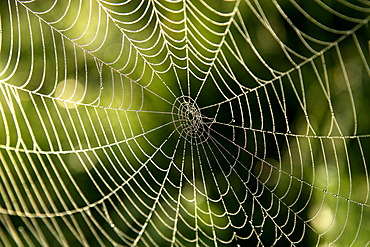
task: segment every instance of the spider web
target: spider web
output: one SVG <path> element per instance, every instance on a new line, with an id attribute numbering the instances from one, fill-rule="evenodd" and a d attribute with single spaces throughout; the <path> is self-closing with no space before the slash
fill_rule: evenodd
<path id="1" fill-rule="evenodd" d="M 246 246 L 287 246 L 291 245 L 314 246 L 366 246 L 369 242 L 369 199 L 370 119 L 368 114 L 370 83 L 368 27 L 370 4 L 364 0 L 311 1 L 283 0 L 190 1 L 182 0 L 167 1 L 157 0 L 131 1 L 99 0 L 77 0 L 35 1 L 3 0 L 0 6 L 0 246 L 7 246 L 113 246 L 220 246 L 228 244 Z"/>

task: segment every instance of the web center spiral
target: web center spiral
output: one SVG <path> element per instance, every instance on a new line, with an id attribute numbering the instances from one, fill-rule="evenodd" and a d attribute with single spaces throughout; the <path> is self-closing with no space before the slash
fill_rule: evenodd
<path id="1" fill-rule="evenodd" d="M 204 122 L 201 112 L 196 102 L 191 98 L 187 96 L 181 96 L 175 100 L 175 102 L 172 108 L 172 116 L 175 127 L 177 131 L 180 135 L 182 137 L 192 144 L 200 144 L 207 140 L 209 136 L 208 132 L 208 128 Z"/>

